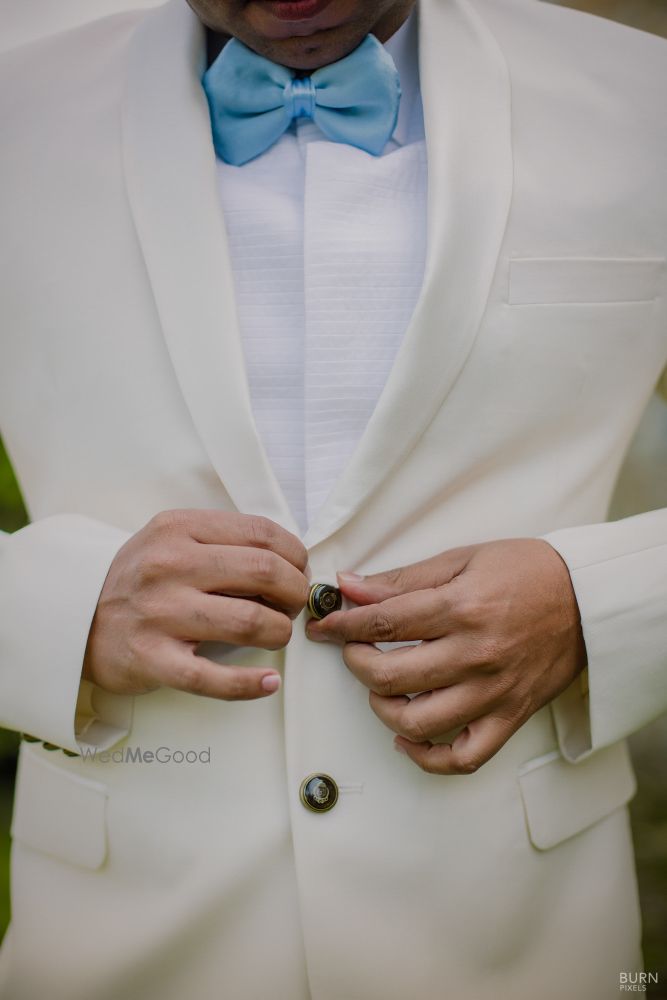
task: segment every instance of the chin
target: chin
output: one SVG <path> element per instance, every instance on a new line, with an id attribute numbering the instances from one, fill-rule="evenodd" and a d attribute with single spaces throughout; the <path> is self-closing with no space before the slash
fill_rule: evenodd
<path id="1" fill-rule="evenodd" d="M 337 61 L 343 58 L 356 48 L 362 39 L 347 41 L 328 41 L 319 43 L 313 38 L 291 38 L 278 43 L 272 42 L 267 45 L 268 50 L 262 53 L 272 60 L 293 69 L 303 71 L 312 71 Z"/>
<path id="2" fill-rule="evenodd" d="M 274 12 L 272 0 L 250 0 L 244 10 L 243 16 L 238 23 L 240 37 L 242 25 L 248 38 L 241 38 L 247 45 L 273 61 L 297 70 L 311 71 L 341 59 L 358 46 L 369 29 L 367 12 L 358 0 L 302 0 L 307 4 L 314 5 L 312 15 L 288 20 Z"/>
<path id="3" fill-rule="evenodd" d="M 366 34 L 353 30 L 349 25 L 348 30 L 342 29 L 321 31 L 307 36 L 295 35 L 279 39 L 262 37 L 255 37 L 246 41 L 242 38 L 249 47 L 272 61 L 299 71 L 312 71 L 342 59 L 353 51 L 363 40 Z"/>

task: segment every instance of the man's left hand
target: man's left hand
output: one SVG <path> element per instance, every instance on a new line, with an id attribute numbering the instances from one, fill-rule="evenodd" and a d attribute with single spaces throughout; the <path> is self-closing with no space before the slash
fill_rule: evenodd
<path id="1" fill-rule="evenodd" d="M 345 664 L 370 691 L 370 707 L 396 735 L 395 746 L 427 772 L 442 774 L 471 774 L 490 759 L 531 715 L 561 693 L 586 665 L 586 653 L 577 603 L 566 564 L 547 542 L 537 539 L 512 539 L 454 549 L 412 565 L 363 578 L 342 572 L 337 579 L 344 595 L 360 607 L 334 613 L 306 627 L 309 639 L 342 643 Z M 380 651 L 374 643 L 422 640 L 419 645 Z M 458 728 L 462 729 L 450 743 L 432 742 Z"/>

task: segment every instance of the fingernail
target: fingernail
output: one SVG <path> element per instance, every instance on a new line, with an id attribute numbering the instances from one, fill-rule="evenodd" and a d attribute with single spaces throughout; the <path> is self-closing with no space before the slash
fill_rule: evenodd
<path id="1" fill-rule="evenodd" d="M 397 742 L 394 742 L 394 749 L 399 753 L 404 754 L 402 755 L 407 755 L 407 752 L 403 745 Z"/>
<path id="2" fill-rule="evenodd" d="M 365 579 L 365 576 L 355 573 L 346 571 L 337 573 L 338 579 L 344 582 L 359 582 Z"/>
<path id="3" fill-rule="evenodd" d="M 306 626 L 306 635 L 309 640 L 316 642 L 322 642 L 326 641 L 324 637 L 318 632 L 313 628 Z"/>
<path id="4" fill-rule="evenodd" d="M 281 687 L 281 677 L 277 674 L 272 674 L 264 677 L 261 682 L 261 686 L 264 691 L 271 694 L 276 692 Z"/>

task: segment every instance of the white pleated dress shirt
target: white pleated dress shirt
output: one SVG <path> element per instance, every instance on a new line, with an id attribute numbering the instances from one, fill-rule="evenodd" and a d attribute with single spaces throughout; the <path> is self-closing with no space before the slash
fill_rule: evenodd
<path id="1" fill-rule="evenodd" d="M 313 121 L 299 118 L 273 147 L 241 168 L 218 161 L 219 190 L 231 254 L 238 317 L 254 419 L 269 460 L 297 522 L 303 534 L 334 485 L 359 440 L 377 403 L 412 315 L 423 281 L 426 240 L 427 165 L 418 72 L 417 21 L 415 12 L 386 44 L 399 72 L 403 92 L 396 129 L 380 157 L 326 139 Z"/>

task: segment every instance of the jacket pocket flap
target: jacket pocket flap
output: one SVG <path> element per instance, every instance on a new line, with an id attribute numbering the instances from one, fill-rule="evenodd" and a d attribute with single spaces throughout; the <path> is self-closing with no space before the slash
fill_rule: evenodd
<path id="1" fill-rule="evenodd" d="M 19 759 L 14 807 L 11 830 L 12 837 L 34 849 L 81 867 L 96 869 L 102 865 L 107 854 L 106 821 L 107 788 L 101 784 L 66 771 L 40 756 L 47 752 L 22 743 Z"/>
<path id="2" fill-rule="evenodd" d="M 658 295 L 666 261 L 660 258 L 512 258 L 510 262 L 508 304 L 559 304 L 633 302 L 651 301 Z"/>
<path id="3" fill-rule="evenodd" d="M 545 850 L 586 829 L 629 801 L 636 791 L 636 782 L 626 743 L 618 743 L 594 753 L 577 763 L 568 763 L 557 751 L 527 762 L 519 770 L 519 784 L 531 843 L 540 850 Z"/>

